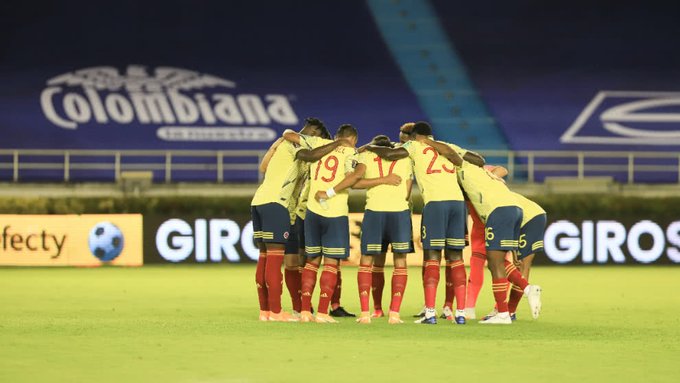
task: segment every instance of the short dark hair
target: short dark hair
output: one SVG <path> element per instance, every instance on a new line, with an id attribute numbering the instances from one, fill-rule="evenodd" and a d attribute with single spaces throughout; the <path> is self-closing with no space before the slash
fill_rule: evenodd
<path id="1" fill-rule="evenodd" d="M 358 132 L 356 128 L 352 125 L 350 124 L 342 124 L 338 129 L 336 133 L 336 137 L 343 137 L 354 136 L 358 137 Z"/>
<path id="2" fill-rule="evenodd" d="M 380 146 L 392 148 L 394 147 L 394 145 L 391 141 L 388 136 L 384 135 L 379 135 L 374 137 L 371 143 L 376 146 Z"/>
<path id="3" fill-rule="evenodd" d="M 420 121 L 415 123 L 412 131 L 410 132 L 413 134 L 417 134 L 421 135 L 430 136 L 432 135 L 432 129 L 431 127 L 428 123 L 423 121 Z"/>
<path id="4" fill-rule="evenodd" d="M 330 139 L 331 137 L 329 132 L 322 120 L 319 119 L 314 117 L 309 117 L 305 119 L 305 126 L 316 126 L 319 131 L 321 139 L 322 138 L 326 139 Z"/>

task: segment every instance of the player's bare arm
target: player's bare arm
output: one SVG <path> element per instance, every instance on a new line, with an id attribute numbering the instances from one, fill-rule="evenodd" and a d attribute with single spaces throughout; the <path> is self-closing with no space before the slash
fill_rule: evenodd
<path id="1" fill-rule="evenodd" d="M 313 162 L 317 161 L 334 150 L 336 148 L 340 146 L 348 146 L 347 140 L 343 139 L 339 139 L 330 143 L 311 150 L 307 149 L 302 149 L 297 152 L 295 159 L 307 162 Z"/>
<path id="2" fill-rule="evenodd" d="M 276 151 L 276 150 L 280 144 L 285 140 L 282 136 L 275 141 L 273 143 L 263 157 L 263 158 L 260 164 L 259 169 L 260 173 L 265 173 L 268 166 L 269 162 Z"/>
<path id="3" fill-rule="evenodd" d="M 354 189 L 369 189 L 376 186 L 383 185 L 387 185 L 398 186 L 402 181 L 401 177 L 396 174 L 392 173 L 387 175 L 383 177 L 371 178 L 363 178 L 356 183 L 351 187 Z"/>
<path id="4" fill-rule="evenodd" d="M 382 146 L 369 145 L 365 146 L 365 150 L 371 151 L 383 159 L 394 161 L 405 158 L 409 157 L 409 152 L 405 149 L 401 147 L 397 148 L 390 148 Z"/>
<path id="5" fill-rule="evenodd" d="M 485 161 L 484 157 L 477 153 L 475 152 L 469 151 L 464 154 L 463 159 L 466 161 L 471 163 L 476 166 L 481 167 L 485 165 Z"/>

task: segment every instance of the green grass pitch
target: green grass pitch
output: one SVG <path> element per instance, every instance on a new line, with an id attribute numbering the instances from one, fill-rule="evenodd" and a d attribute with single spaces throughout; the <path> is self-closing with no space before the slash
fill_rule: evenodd
<path id="1" fill-rule="evenodd" d="M 384 318 L 364 327 L 348 319 L 337 325 L 259 322 L 256 294 L 253 280 L 254 266 L 219 266 L 166 266 L 136 268 L 58 269 L 2 268 L 0 274 L 0 382 L 268 382 L 401 381 L 612 382 L 680 382 L 680 370 L 677 363 L 680 352 L 680 269 L 672 267 L 546 267 L 533 269 L 532 280 L 543 285 L 543 313 L 537 321 L 530 319 L 526 302 L 521 302 L 518 321 L 511 326 L 455 325 L 442 320 L 436 327 L 409 323 L 390 327 Z M 422 305 L 420 270 L 412 267 L 401 316 L 408 320 Z M 344 267 L 343 306 L 357 313 L 356 268 Z M 493 307 L 489 285 L 480 294 L 477 313 L 479 317 Z M 284 308 L 290 308 L 288 293 L 284 292 Z"/>

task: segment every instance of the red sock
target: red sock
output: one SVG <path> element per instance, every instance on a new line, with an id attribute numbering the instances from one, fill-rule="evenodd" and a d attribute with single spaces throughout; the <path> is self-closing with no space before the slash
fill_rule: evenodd
<path id="1" fill-rule="evenodd" d="M 466 307 L 470 308 L 474 308 L 480 291 L 483 285 L 484 275 L 484 268 L 486 260 L 485 255 L 478 253 L 473 253 L 470 259 L 470 272 L 467 289 L 466 300 Z"/>
<path id="2" fill-rule="evenodd" d="M 450 270 L 451 278 L 456 301 L 456 309 L 463 310 L 466 306 L 466 272 L 464 264 L 462 260 L 452 262 Z"/>
<path id="3" fill-rule="evenodd" d="M 311 304 L 312 294 L 314 290 L 316 282 L 318 270 L 318 266 L 313 264 L 314 263 L 307 262 L 302 272 L 301 279 L 301 311 L 311 311 Z"/>
<path id="4" fill-rule="evenodd" d="M 506 289 L 508 281 L 507 278 L 502 278 L 500 279 L 492 279 L 492 285 L 494 298 L 496 302 L 496 305 L 498 312 L 508 312 L 508 306 L 506 301 L 507 295 Z"/>
<path id="5" fill-rule="evenodd" d="M 392 296 L 390 306 L 390 311 L 395 312 L 399 312 L 402 301 L 404 294 L 407 282 L 407 267 L 395 267 L 392 277 Z"/>
<path id="6" fill-rule="evenodd" d="M 299 270 L 300 268 L 296 266 L 290 269 L 285 267 L 285 282 L 288 290 L 291 297 L 292 305 L 293 310 L 300 312 L 301 308 L 301 274 Z"/>
<path id="7" fill-rule="evenodd" d="M 508 309 L 510 313 L 515 313 L 519 304 L 520 301 L 523 295 L 523 289 L 513 284 L 512 288 L 510 292 L 510 296 L 508 304 Z"/>
<path id="8" fill-rule="evenodd" d="M 360 264 L 358 269 L 357 278 L 361 310 L 363 312 L 369 311 L 369 296 L 371 289 L 372 279 L 371 264 L 364 265 Z"/>
<path id="9" fill-rule="evenodd" d="M 341 274 L 342 274 L 340 269 L 338 265 L 337 276 L 337 280 L 335 288 L 333 294 L 331 298 L 331 309 L 335 309 L 340 306 L 340 301 L 342 289 L 342 279 Z"/>
<path id="10" fill-rule="evenodd" d="M 268 299 L 270 311 L 273 313 L 281 313 L 281 298 L 283 287 L 283 275 L 281 270 L 283 262 L 284 249 L 278 249 L 276 250 L 267 250 L 267 260 L 265 270 L 265 277 L 268 293 Z"/>
<path id="11" fill-rule="evenodd" d="M 428 308 L 434 308 L 435 306 L 437 288 L 440 277 L 440 261 L 436 260 L 426 261 L 425 265 L 424 278 L 425 302 L 425 306 Z"/>
<path id="12" fill-rule="evenodd" d="M 265 311 L 269 311 L 268 294 L 265 278 L 266 258 L 266 253 L 260 251 L 260 255 L 257 262 L 255 278 L 260 309 L 260 310 Z"/>
<path id="13" fill-rule="evenodd" d="M 374 310 L 382 310 L 382 298 L 385 282 L 384 271 L 384 267 L 373 266 L 371 274 L 371 286 L 372 296 L 374 304 Z"/>
<path id="14" fill-rule="evenodd" d="M 452 274 L 451 269 L 454 262 L 446 261 L 445 265 L 445 301 L 444 306 L 447 307 L 452 308 L 453 304 L 454 296 L 454 284 L 452 278 Z"/>
<path id="15" fill-rule="evenodd" d="M 522 276 L 520 271 L 516 268 L 514 264 L 506 260 L 505 262 L 505 266 L 507 277 L 509 282 L 522 289 L 522 291 L 525 289 L 529 282 Z"/>
<path id="16" fill-rule="evenodd" d="M 318 309 L 318 313 L 324 314 L 328 314 L 330 300 L 333 294 L 337 284 L 337 278 L 338 266 L 336 265 L 324 264 L 324 268 L 319 281 L 320 287 L 320 295 Z"/>

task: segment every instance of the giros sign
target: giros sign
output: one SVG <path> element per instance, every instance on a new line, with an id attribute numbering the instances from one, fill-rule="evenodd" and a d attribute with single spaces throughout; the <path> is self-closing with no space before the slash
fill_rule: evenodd
<path id="1" fill-rule="evenodd" d="M 253 228 L 248 216 L 238 216 L 236 220 L 223 218 L 206 219 L 202 218 L 183 218 L 159 219 L 155 217 L 148 219 L 146 232 L 154 237 L 146 237 L 147 252 L 147 262 L 196 263 L 207 263 L 255 261 L 259 258 L 259 251 L 253 241 Z M 152 248 L 147 247 L 152 244 Z"/>
<path id="2" fill-rule="evenodd" d="M 665 225 L 661 225 L 649 220 L 642 220 L 627 227 L 622 223 L 612 220 L 584 220 L 580 224 L 565 220 L 552 222 L 547 228 L 544 239 L 545 253 L 549 259 L 559 264 L 572 263 L 595 264 L 620 263 L 680 263 L 680 221 L 675 221 Z"/>
<path id="3" fill-rule="evenodd" d="M 123 215 L 0 215 L 0 265 L 13 266 L 98 266 L 102 265 L 139 266 L 143 265 L 142 244 L 142 216 L 138 214 L 125 214 Z"/>

